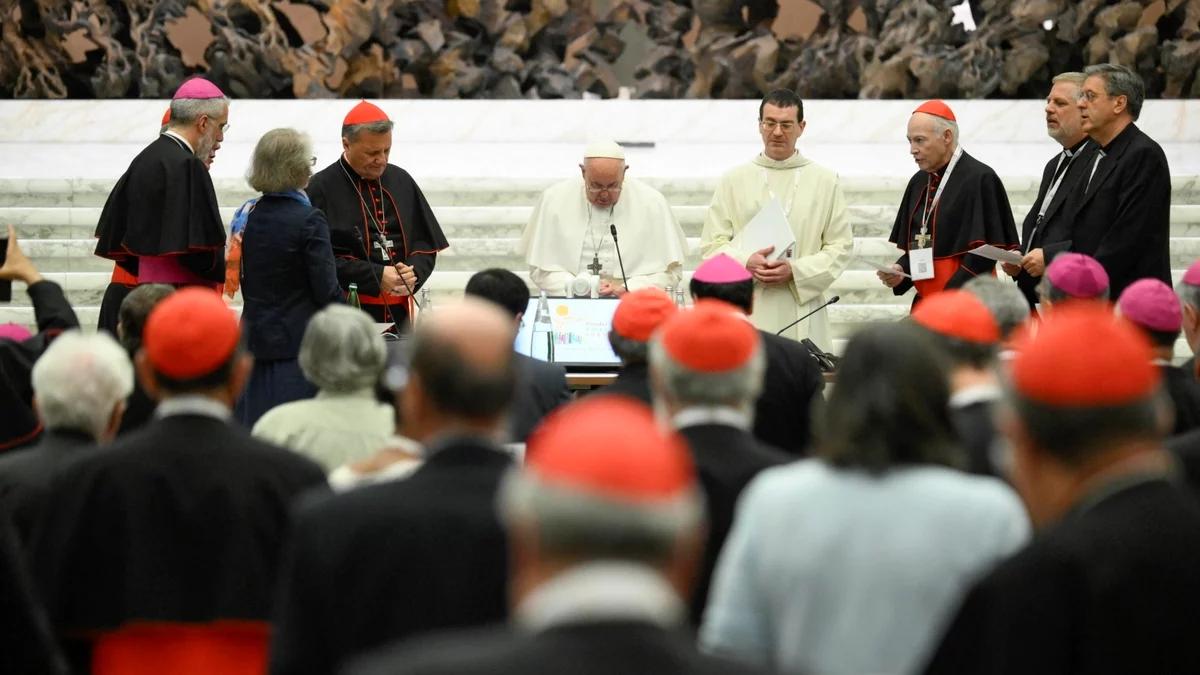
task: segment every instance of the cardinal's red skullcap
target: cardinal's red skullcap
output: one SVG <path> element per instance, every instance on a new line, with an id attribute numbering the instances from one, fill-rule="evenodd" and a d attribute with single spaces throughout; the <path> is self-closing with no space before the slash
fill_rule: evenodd
<path id="1" fill-rule="evenodd" d="M 757 331 L 735 307 L 722 301 L 699 301 L 693 309 L 680 312 L 664 323 L 659 334 L 662 346 L 673 361 L 689 370 L 710 373 L 727 372 L 744 366 L 756 352 L 760 339 Z"/>
<path id="2" fill-rule="evenodd" d="M 674 500 L 694 485 L 694 471 L 687 446 L 679 435 L 660 428 L 649 408 L 636 400 L 620 396 L 594 396 L 566 406 L 550 416 L 530 438 L 525 457 L 525 470 L 533 474 L 544 484 L 625 503 L 649 504 Z"/>
<path id="3" fill-rule="evenodd" d="M 1200 286 L 1200 260 L 1197 260 L 1189 266 L 1182 278 L 1183 283 L 1195 286 Z"/>
<path id="4" fill-rule="evenodd" d="M 161 122 L 160 126 L 166 126 L 170 122 L 171 116 L 171 112 L 169 106 L 164 113 Z"/>
<path id="5" fill-rule="evenodd" d="M 1121 314 L 1132 322 L 1149 330 L 1163 332 L 1178 332 L 1182 326 L 1182 310 L 1177 296 L 1170 286 L 1158 279 L 1146 278 L 1133 282 L 1122 292 L 1117 304 Z"/>
<path id="6" fill-rule="evenodd" d="M 924 113 L 932 115 L 952 121 L 956 121 L 956 117 L 948 105 L 942 100 L 935 99 L 929 100 L 923 103 L 914 110 L 914 113 Z"/>
<path id="7" fill-rule="evenodd" d="M 208 80 L 202 77 L 194 77 L 181 84 L 173 96 L 173 100 L 186 99 L 200 99 L 205 100 L 210 99 L 225 98 L 224 93 L 214 84 Z"/>
<path id="8" fill-rule="evenodd" d="M 1081 299 L 1097 299 L 1110 286 L 1109 277 L 1101 264 L 1094 257 L 1077 253 L 1063 253 L 1055 257 L 1046 269 L 1045 275 L 1054 286 L 1071 297 Z"/>
<path id="9" fill-rule="evenodd" d="M 1158 388 L 1161 377 L 1158 367 L 1153 364 L 1153 348 L 1144 333 L 1124 319 L 1113 315 L 1104 305 L 1097 303 L 1069 303 L 1055 309 L 1052 316 L 1043 322 L 1031 338 L 1017 346 L 1017 354 L 1012 363 L 1012 382 L 1017 391 L 1026 398 L 1046 405 L 1069 407 L 1097 407 L 1129 404 L 1146 398 Z"/>
<path id="10" fill-rule="evenodd" d="M 1000 341 L 1000 331 L 993 315 L 984 303 L 971 293 L 956 289 L 934 294 L 918 303 L 911 315 L 915 322 L 931 331 L 947 337 L 956 338 L 964 341 L 983 344 L 991 344 Z"/>
<path id="11" fill-rule="evenodd" d="M 706 283 L 736 283 L 751 280 L 752 276 L 746 268 L 729 255 L 721 253 L 705 261 L 697 268 L 693 275 L 694 280 Z"/>
<path id="12" fill-rule="evenodd" d="M 665 292 L 656 288 L 649 288 L 627 293 L 621 299 L 613 315 L 612 328 L 620 337 L 640 342 L 647 342 L 655 330 L 678 310 L 674 302 Z"/>
<path id="13" fill-rule="evenodd" d="M 210 289 L 191 287 L 175 292 L 161 302 L 151 311 L 143 331 L 143 346 L 150 363 L 156 372 L 177 380 L 191 379 L 210 374 L 228 361 L 238 345 L 240 331 L 237 318 L 218 293 Z"/>
<path id="14" fill-rule="evenodd" d="M 390 121 L 385 112 L 377 106 L 364 100 L 355 105 L 345 117 L 343 122 L 343 126 L 352 126 L 356 125 Z"/>

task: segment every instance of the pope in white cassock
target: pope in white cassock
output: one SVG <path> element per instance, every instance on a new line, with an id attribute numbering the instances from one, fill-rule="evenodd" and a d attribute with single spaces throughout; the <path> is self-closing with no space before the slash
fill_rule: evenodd
<path id="1" fill-rule="evenodd" d="M 752 321 L 760 329 L 775 333 L 826 301 L 825 292 L 846 268 L 853 248 L 853 236 L 837 174 L 804 158 L 796 149 L 796 144 L 805 127 L 802 102 L 796 94 L 786 89 L 772 91 L 760 104 L 759 119 L 764 151 L 750 162 L 732 169 L 720 179 L 706 216 L 701 239 L 701 255 L 706 258 L 723 252 L 742 262 L 755 278 L 755 292 Z M 785 219 L 795 241 L 790 255 L 778 260 L 782 252 L 770 247 L 760 248 L 748 247 L 738 236 L 762 210 L 764 217 L 774 213 Z M 782 334 L 793 339 L 809 338 L 826 351 L 833 346 L 826 308 Z"/>
<path id="2" fill-rule="evenodd" d="M 607 141 L 590 144 L 585 152 L 580 176 L 557 183 L 546 190 L 535 207 L 521 238 L 520 249 L 530 267 L 530 277 L 537 287 L 551 295 L 568 296 L 589 295 L 592 289 L 600 296 L 620 296 L 625 292 L 620 266 L 609 225 L 616 224 L 629 290 L 651 287 L 679 286 L 682 278 L 682 267 L 688 248 L 686 238 L 663 195 L 638 179 L 626 177 L 625 153 L 618 143 Z"/>

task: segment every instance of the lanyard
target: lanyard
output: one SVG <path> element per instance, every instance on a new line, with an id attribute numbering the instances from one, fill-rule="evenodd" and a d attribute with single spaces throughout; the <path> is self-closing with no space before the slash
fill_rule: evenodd
<path id="1" fill-rule="evenodd" d="M 1044 216 L 1071 165 L 1087 146 L 1087 140 L 1076 152 L 1072 153 L 1068 150 L 1064 150 L 1063 154 L 1060 158 L 1059 164 L 1056 168 L 1057 177 L 1048 188 L 1039 211 L 1039 219 Z M 1066 168 L 1060 172 L 1064 158 L 1066 162 Z"/>
<path id="2" fill-rule="evenodd" d="M 788 192 L 786 201 L 781 203 L 785 215 L 790 221 L 790 213 L 792 209 L 794 196 L 798 188 L 800 175 L 799 167 L 790 170 L 793 172 L 793 180 Z M 768 169 L 764 167 L 760 167 L 764 184 L 767 189 L 768 198 L 777 198 L 770 186 Z"/>
<path id="3" fill-rule="evenodd" d="M 932 202 L 927 203 L 926 207 L 922 215 L 920 235 L 927 235 L 928 231 L 928 224 L 932 214 L 935 209 L 956 165 L 960 158 L 963 152 L 961 145 L 957 146 L 936 191 Z"/>

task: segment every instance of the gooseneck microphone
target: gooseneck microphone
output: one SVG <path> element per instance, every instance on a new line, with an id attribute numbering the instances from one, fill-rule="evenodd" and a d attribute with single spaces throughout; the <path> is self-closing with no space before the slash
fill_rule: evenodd
<path id="1" fill-rule="evenodd" d="M 779 330 L 775 335 L 780 335 L 784 332 L 810 317 L 819 311 L 839 301 L 841 297 L 836 295 L 829 300 L 813 310 Z"/>
<path id="2" fill-rule="evenodd" d="M 624 286 L 627 292 L 629 290 L 627 277 L 623 266 L 623 262 L 619 245 L 616 224 L 610 224 L 610 232 L 612 236 L 622 276 Z"/>

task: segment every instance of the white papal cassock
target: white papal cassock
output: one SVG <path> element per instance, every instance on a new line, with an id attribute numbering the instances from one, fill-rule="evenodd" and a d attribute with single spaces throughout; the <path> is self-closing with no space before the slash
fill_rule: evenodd
<path id="1" fill-rule="evenodd" d="M 616 224 L 630 291 L 653 286 L 661 288 L 679 285 L 688 247 L 686 238 L 663 195 L 643 182 L 631 177 L 624 178 L 619 199 L 612 208 L 598 208 L 587 202 L 583 178 L 578 176 L 557 183 L 546 190 L 535 207 L 521 238 L 520 249 L 530 267 L 531 280 L 541 289 L 552 295 L 566 295 L 570 284 L 578 276 L 587 276 L 592 273 L 587 267 L 595 255 L 603 266 L 602 274 L 610 275 L 619 285 L 621 272 L 610 232 L 610 224 Z"/>
<path id="2" fill-rule="evenodd" d="M 754 251 L 739 250 L 732 241 L 773 195 L 779 199 L 797 242 L 790 261 L 793 278 L 788 284 L 770 287 L 755 282 L 755 297 L 752 318 L 755 325 L 765 331 L 776 332 L 826 301 L 825 292 L 840 275 L 848 263 L 853 247 L 853 233 L 847 217 L 845 199 L 836 173 L 803 157 L 798 152 L 787 160 L 777 161 L 760 154 L 751 162 L 734 168 L 721 178 L 707 213 L 701 239 L 701 255 L 705 258 L 724 252 L 745 264 Z M 783 334 L 794 339 L 810 338 L 825 350 L 832 350 L 832 338 L 826 308 Z"/>

